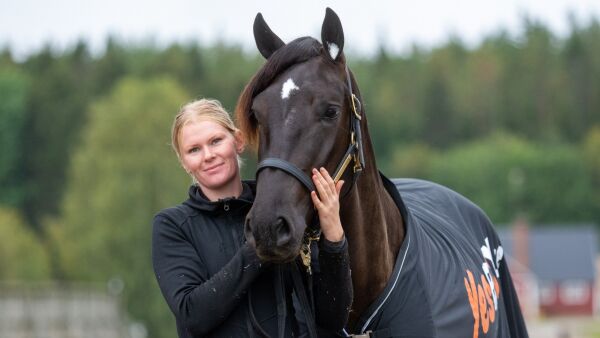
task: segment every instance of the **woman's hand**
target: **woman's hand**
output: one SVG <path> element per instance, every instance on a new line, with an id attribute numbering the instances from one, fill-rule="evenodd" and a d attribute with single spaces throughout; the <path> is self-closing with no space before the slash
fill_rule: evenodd
<path id="1" fill-rule="evenodd" d="M 311 196 L 313 202 L 318 212 L 322 233 L 329 242 L 339 242 L 344 238 L 344 234 L 339 215 L 339 194 L 343 185 L 344 181 L 341 180 L 335 183 L 325 168 L 320 168 L 320 170 L 315 169 L 311 170 L 313 174 L 312 179 L 318 192 L 312 191 Z"/>

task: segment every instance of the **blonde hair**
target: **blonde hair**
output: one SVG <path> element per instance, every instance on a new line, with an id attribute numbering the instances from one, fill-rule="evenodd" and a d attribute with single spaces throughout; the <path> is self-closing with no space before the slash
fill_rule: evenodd
<path id="1" fill-rule="evenodd" d="M 233 122 L 229 114 L 223 107 L 219 101 L 214 99 L 207 99 L 203 98 L 186 104 L 179 111 L 174 120 L 171 131 L 172 147 L 180 160 L 181 158 L 179 136 L 182 128 L 188 123 L 197 121 L 201 119 L 207 119 L 217 123 L 229 131 L 234 136 L 240 131 Z"/>

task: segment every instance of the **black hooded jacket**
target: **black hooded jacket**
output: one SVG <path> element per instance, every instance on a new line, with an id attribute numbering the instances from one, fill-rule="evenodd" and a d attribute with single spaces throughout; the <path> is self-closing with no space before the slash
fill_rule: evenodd
<path id="1" fill-rule="evenodd" d="M 188 200 L 181 204 L 161 211 L 155 216 L 153 224 L 152 253 L 153 266 L 160 289 L 176 319 L 178 337 L 247 337 L 255 334 L 250 321 L 250 307 L 260 326 L 271 336 L 277 336 L 278 329 L 277 304 L 275 293 L 275 265 L 262 265 L 253 248 L 245 243 L 243 233 L 244 220 L 253 203 L 255 184 L 251 181 L 243 181 L 243 194 L 238 198 L 228 198 L 213 202 L 209 201 L 197 186 L 190 187 Z M 317 326 L 332 331 L 341 330 L 346 323 L 352 299 L 352 291 L 347 244 L 345 239 L 339 243 L 331 243 L 322 238 L 319 243 L 318 260 L 314 262 L 314 297 Z M 286 338 L 297 334 L 297 324 L 292 315 L 286 317 Z M 291 299 L 289 286 L 286 298 Z M 249 293 L 252 300 L 249 306 Z"/>

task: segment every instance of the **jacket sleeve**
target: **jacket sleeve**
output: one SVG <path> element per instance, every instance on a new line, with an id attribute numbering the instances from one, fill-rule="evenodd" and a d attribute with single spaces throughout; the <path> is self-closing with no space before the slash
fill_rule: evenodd
<path id="1" fill-rule="evenodd" d="M 314 281 L 316 322 L 319 327 L 327 330 L 336 331 L 342 330 L 346 326 L 353 299 L 353 289 L 349 261 L 348 246 L 345 236 L 342 241 L 334 243 L 328 241 L 323 237 L 319 243 L 318 264 L 318 271 L 315 271 L 315 276 Z"/>
<path id="2" fill-rule="evenodd" d="M 219 272 L 208 278 L 204 263 L 176 223 L 169 218 L 158 214 L 153 221 L 152 253 L 153 267 L 162 293 L 180 325 L 194 335 L 204 335 L 219 325 L 239 303 L 249 286 L 259 274 L 261 269 L 261 264 L 253 248 L 246 244 L 241 247 L 235 255 Z"/>

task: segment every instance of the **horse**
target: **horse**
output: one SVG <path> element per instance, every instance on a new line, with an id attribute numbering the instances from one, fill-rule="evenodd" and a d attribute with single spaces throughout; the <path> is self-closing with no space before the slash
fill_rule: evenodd
<path id="1" fill-rule="evenodd" d="M 307 241 L 307 225 L 313 221 L 315 213 L 309 194 L 314 188 L 308 174 L 312 168 L 325 167 L 336 180 L 342 179 L 346 182 L 340 195 L 340 216 L 349 247 L 354 297 L 345 334 L 352 332 L 357 337 L 526 337 L 527 333 L 512 281 L 503 257 L 503 249 L 490 221 L 480 208 L 456 192 L 435 183 L 413 179 L 389 179 L 378 170 L 368 127 L 366 112 L 356 80 L 346 63 L 343 31 L 340 19 L 334 11 L 327 7 L 321 31 L 321 42 L 311 37 L 302 37 L 285 44 L 269 27 L 259 12 L 253 26 L 256 45 L 266 61 L 241 92 L 235 111 L 236 118 L 249 142 L 257 146 L 257 195 L 245 222 L 245 235 L 262 260 L 278 263 L 289 262 L 302 253 Z"/>

